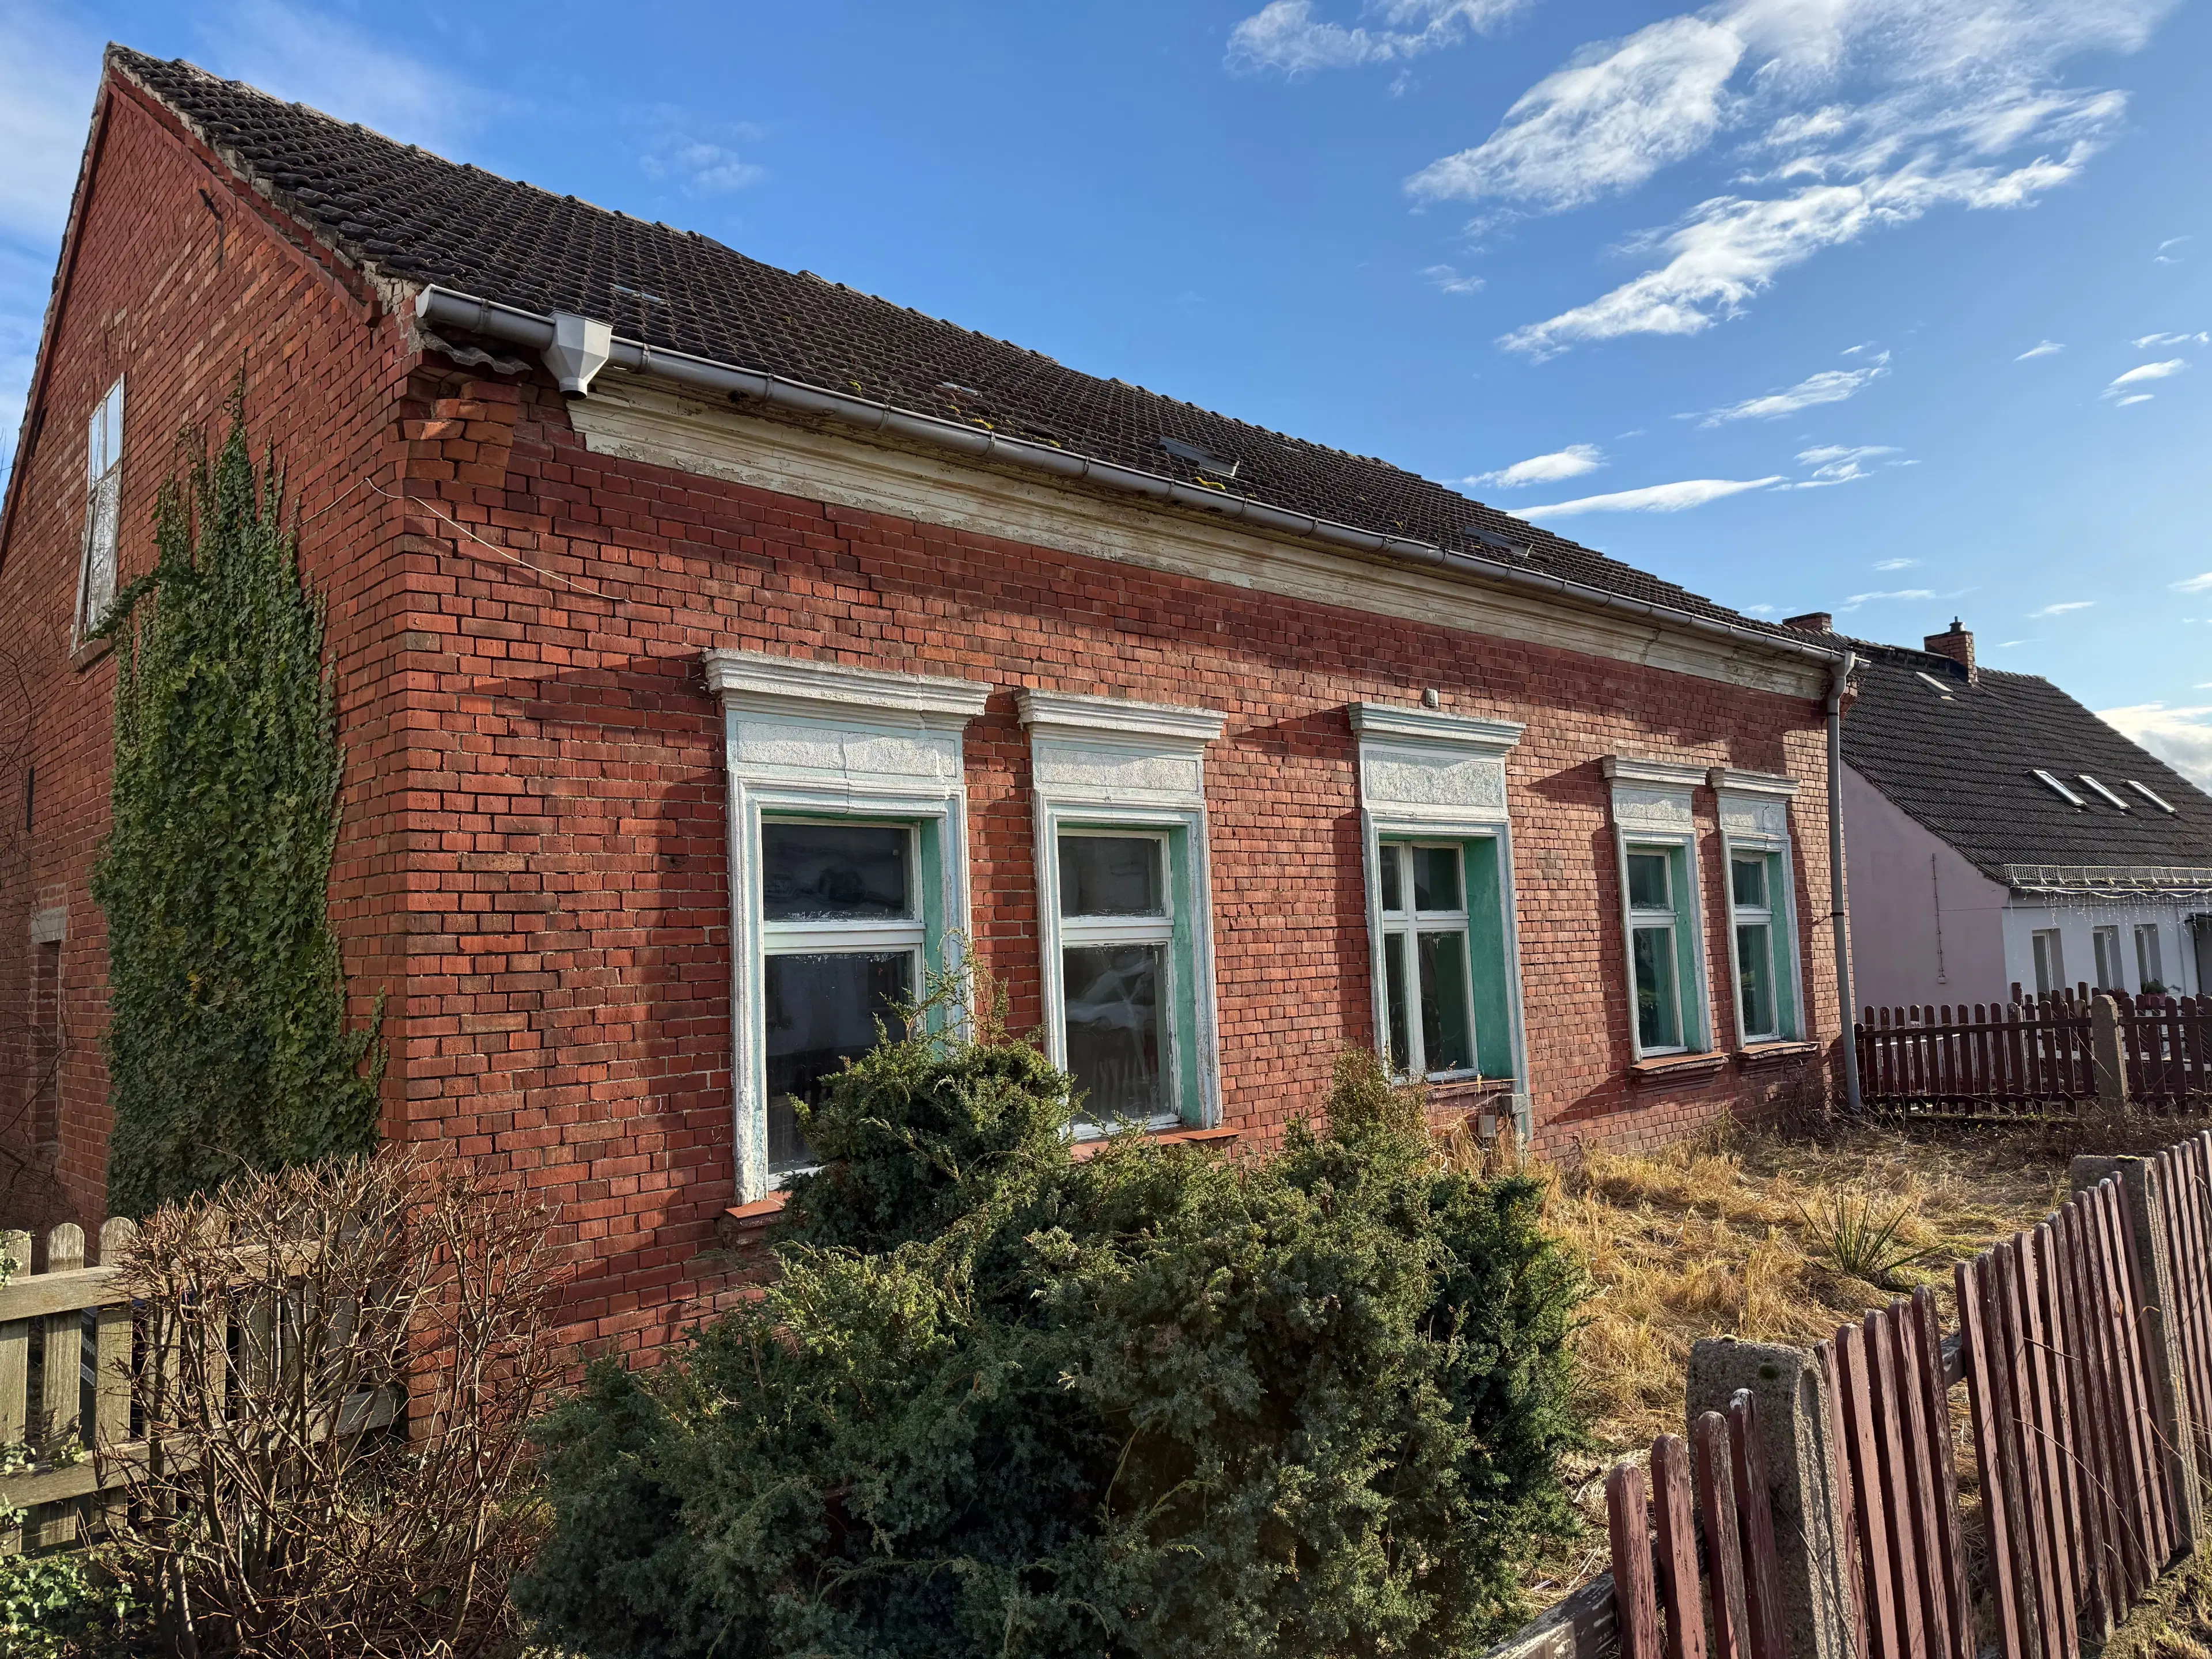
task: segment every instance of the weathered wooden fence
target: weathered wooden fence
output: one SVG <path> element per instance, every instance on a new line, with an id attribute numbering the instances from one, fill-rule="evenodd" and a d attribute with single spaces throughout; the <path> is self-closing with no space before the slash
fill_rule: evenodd
<path id="1" fill-rule="evenodd" d="M 1709 1413 L 1693 1427 L 1697 1463 L 1673 1436 L 1655 1443 L 1651 1455 L 1655 1553 L 1642 1471 L 1620 1464 L 1607 1479 L 1616 1641 L 1630 1659 L 1791 1659 L 1781 1617 L 1761 1617 L 1760 1607 L 1819 1605 L 1825 1580 L 1838 1615 L 1806 1624 L 1813 1650 L 1793 1659 L 1975 1659 L 1985 1638 L 2004 1659 L 2073 1659 L 2101 1644 L 2160 1575 L 2206 1540 L 2205 1492 L 2212 1487 L 2212 1133 L 2203 1133 L 2148 1158 L 2077 1159 L 2075 1195 L 2051 1217 L 1955 1268 L 1955 1333 L 1945 1333 L 1936 1294 L 1924 1288 L 1841 1329 L 1812 1355 L 1819 1386 L 1802 1395 L 1796 1443 L 1809 1449 L 1833 1513 L 1776 1534 L 1746 1394 L 1724 1427 Z M 1979 1503 L 1966 1510 L 1955 1462 L 1954 1389 L 1965 1389 Z"/>
<path id="2" fill-rule="evenodd" d="M 0 1510 L 28 1511 L 28 1523 L 0 1529 L 0 1555 L 72 1543 L 80 1534 L 85 1499 L 122 1485 L 120 1471 L 108 1464 L 105 1480 L 90 1455 L 94 1445 L 120 1450 L 131 1444 L 132 1413 L 127 1366 L 132 1354 L 133 1316 L 131 1303 L 117 1288 L 115 1265 L 135 1233 L 131 1222 L 113 1218 L 100 1230 L 98 1264 L 87 1267 L 84 1231 L 75 1224 L 63 1224 L 48 1233 L 44 1270 L 33 1273 L 32 1236 L 21 1231 L 0 1231 L 0 1251 L 15 1266 L 13 1281 L 0 1286 Z"/>
<path id="3" fill-rule="evenodd" d="M 1855 1029 L 1863 1099 L 1871 1106 L 1886 1110 L 2022 1114 L 2126 1105 L 2153 1111 L 2212 1107 L 2212 998 L 2130 997 L 2124 994 L 2094 994 L 2085 985 L 2050 996 L 2023 995 L 2015 985 L 2010 1003 L 1869 1008 Z"/>

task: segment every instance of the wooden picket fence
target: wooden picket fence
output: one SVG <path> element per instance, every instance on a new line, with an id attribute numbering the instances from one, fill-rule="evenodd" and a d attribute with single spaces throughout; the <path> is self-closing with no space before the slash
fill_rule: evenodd
<path id="1" fill-rule="evenodd" d="M 2084 985 L 2041 998 L 2014 988 L 2010 1003 L 1868 1008 L 1854 1029 L 1863 1100 L 1875 1109 L 1979 1115 L 2077 1111 L 2094 1103 L 2159 1111 L 2212 1107 L 2212 999 L 2109 994 L 2109 1012 L 2098 1013 L 2106 997 Z M 2099 1064 L 2100 1017 L 2111 1019 L 2112 1048 L 2104 1071 Z"/>
<path id="2" fill-rule="evenodd" d="M 1978 1608 L 2001 1659 L 2073 1659 L 2104 1642 L 2157 1578 L 2200 1541 L 2203 1493 L 2212 1483 L 2212 1132 L 2166 1148 L 2142 1174 L 2147 1213 L 2118 1174 L 2085 1188 L 2045 1220 L 1955 1267 L 1956 1333 L 1946 1335 L 1935 1293 L 1923 1288 L 1842 1328 L 1814 1351 L 1828 1414 L 1820 1427 L 1841 1533 L 1835 1557 L 1850 1613 L 1847 1650 L 1859 1659 L 1977 1659 Z M 1701 1419 L 1694 1472 L 1679 1440 L 1663 1436 L 1650 1454 L 1658 1536 L 1655 1554 L 1640 1470 L 1619 1464 L 1607 1479 L 1617 1644 L 1631 1659 L 1789 1659 L 1782 1621 L 1761 1616 L 1778 1553 L 1745 1394 L 1730 1410 L 1733 1514 L 1713 1496 L 1729 1485 L 1705 1448 L 1719 1431 Z M 1971 1525 L 1955 1463 L 1952 1389 L 1966 1388 L 1979 1501 Z"/>
<path id="3" fill-rule="evenodd" d="M 116 1264 L 135 1235 L 134 1224 L 117 1218 L 99 1231 L 99 1264 L 87 1267 L 85 1233 L 75 1224 L 64 1223 L 48 1232 L 44 1270 L 32 1274 L 33 1237 L 22 1231 L 0 1231 L 0 1252 L 15 1265 L 12 1282 L 0 1287 L 0 1449 L 21 1448 L 18 1459 L 0 1465 L 0 1510 L 28 1512 L 27 1523 L 0 1528 L 0 1555 L 68 1545 L 81 1537 L 86 1501 L 123 1484 L 119 1468 L 94 1462 L 92 1448 L 120 1452 L 131 1446 L 132 1412 L 127 1370 L 133 1346 L 133 1312 L 130 1300 L 116 1288 Z M 34 1459 L 10 1474 L 14 1461 Z"/>

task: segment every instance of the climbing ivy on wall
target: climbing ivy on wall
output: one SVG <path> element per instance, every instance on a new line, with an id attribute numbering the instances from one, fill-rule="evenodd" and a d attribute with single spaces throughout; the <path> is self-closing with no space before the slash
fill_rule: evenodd
<path id="1" fill-rule="evenodd" d="M 91 884 L 107 920 L 111 1015 L 105 1042 L 113 1116 L 108 1181 L 111 1212 L 134 1218 L 245 1168 L 270 1169 L 372 1147 L 385 1053 L 374 1027 L 349 1027 L 338 945 L 329 921 L 327 890 L 337 835 L 342 765 L 332 684 L 322 664 L 325 607 L 303 586 L 297 560 L 297 520 L 286 524 L 282 476 L 272 452 L 257 469 L 248 447 L 241 386 L 230 402 L 230 430 L 218 453 L 165 484 L 157 507 L 155 567 L 120 593 L 100 628 L 117 647 L 112 824 Z"/>

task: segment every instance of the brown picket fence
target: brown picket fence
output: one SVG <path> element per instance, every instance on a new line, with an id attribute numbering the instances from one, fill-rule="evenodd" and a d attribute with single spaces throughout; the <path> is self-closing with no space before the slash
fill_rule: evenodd
<path id="1" fill-rule="evenodd" d="M 2100 1074 L 2098 1059 L 2098 1006 L 2107 999 L 2085 984 L 2050 996 L 2024 995 L 2015 984 L 2011 1002 L 1869 1008 L 1854 1029 L 1863 1101 L 1872 1109 L 1887 1111 L 2021 1115 L 2124 1104 L 2154 1111 L 2212 1106 L 2212 999 L 2108 994 L 2113 1048 L 2107 1074 Z"/>
<path id="2" fill-rule="evenodd" d="M 1837 1649 L 1863 1659 L 1977 1659 L 1978 1608 L 1987 1608 L 1989 1639 L 2002 1659 L 2072 1659 L 2101 1644 L 2161 1574 L 2197 1546 L 2203 1522 L 2197 1495 L 2212 1481 L 2212 1132 L 2134 1165 L 2135 1193 L 2118 1172 L 2085 1186 L 2049 1218 L 1955 1267 L 1955 1332 L 1945 1332 L 1936 1293 L 1925 1287 L 1842 1328 L 1813 1353 L 1826 1403 L 1818 1432 L 1840 1536 L 1827 1570 L 1840 1572 L 1850 1627 Z M 1650 1453 L 1656 1552 L 1645 1518 L 1645 1478 L 1632 1463 L 1617 1465 L 1607 1480 L 1615 1629 L 1626 1659 L 1789 1659 L 1772 1590 L 1778 1550 L 1746 1395 L 1738 1395 L 1724 1429 L 1711 1413 L 1693 1427 L 1697 1466 L 1675 1437 L 1662 1437 Z M 1978 1504 L 1963 1507 L 1955 1452 L 1953 1389 L 1966 1389 Z M 1723 1431 L 1732 1463 L 1724 1480 L 1717 1461 Z"/>

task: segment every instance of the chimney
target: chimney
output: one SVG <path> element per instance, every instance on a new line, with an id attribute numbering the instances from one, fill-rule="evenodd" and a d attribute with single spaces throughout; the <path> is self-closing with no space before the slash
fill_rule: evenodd
<path id="1" fill-rule="evenodd" d="M 1955 617 L 1947 633 L 1926 636 L 1923 646 L 1926 652 L 1951 659 L 1965 667 L 1969 684 L 1978 683 L 1978 671 L 1975 659 L 1974 637 L 1972 632 L 1963 629 L 1959 619 Z"/>
<path id="2" fill-rule="evenodd" d="M 1786 618 L 1782 625 L 1796 630 L 1820 633 L 1832 633 L 1832 612 L 1815 611 Z"/>

